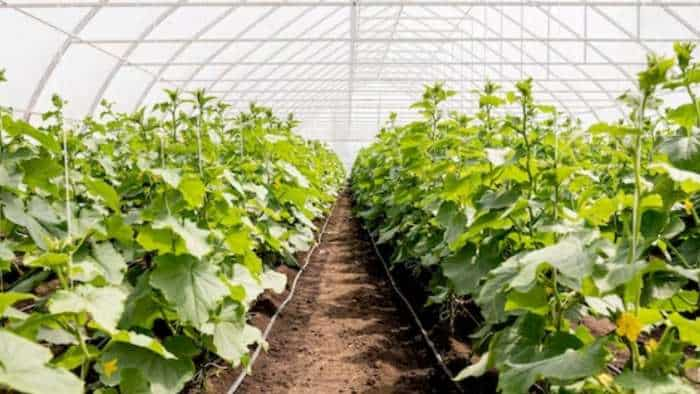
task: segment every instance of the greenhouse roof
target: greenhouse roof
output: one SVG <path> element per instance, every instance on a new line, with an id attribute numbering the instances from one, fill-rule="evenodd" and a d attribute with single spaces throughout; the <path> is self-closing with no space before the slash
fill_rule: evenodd
<path id="1" fill-rule="evenodd" d="M 59 93 L 69 101 L 65 114 L 77 118 L 97 112 L 102 98 L 115 102 L 115 109 L 128 111 L 159 100 L 163 88 L 206 89 L 233 105 L 233 111 L 247 107 L 250 100 L 273 108 L 280 113 L 293 111 L 301 121 L 303 134 L 330 142 L 349 163 L 357 149 L 368 142 L 391 110 L 405 121 L 417 115 L 407 107 L 418 98 L 424 84 L 440 80 L 461 93 L 449 104 L 467 111 L 475 105 L 475 95 L 468 93 L 489 79 L 508 87 L 523 77 L 533 76 L 536 97 L 588 122 L 619 118 L 623 109 L 615 99 L 633 84 L 648 52 L 671 53 L 672 41 L 700 39 L 700 3 L 696 0 L 656 1 L 516 1 L 504 0 L 482 1 L 439 0 L 391 1 L 352 1 L 80 0 L 0 0 L 1 49 L 0 68 L 6 68 L 9 81 L 0 91 L 0 102 L 29 118 L 49 109 L 52 93 Z"/>

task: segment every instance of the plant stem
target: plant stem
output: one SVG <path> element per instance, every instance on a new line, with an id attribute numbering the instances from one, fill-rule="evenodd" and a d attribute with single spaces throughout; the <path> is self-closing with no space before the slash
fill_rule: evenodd
<path id="1" fill-rule="evenodd" d="M 68 148 L 68 133 L 67 129 L 63 128 L 61 123 L 63 131 L 63 151 L 64 173 L 65 201 L 65 209 L 67 228 L 67 239 L 70 244 L 72 241 L 72 209 L 70 201 L 70 182 Z M 69 251 L 68 256 L 68 271 L 67 269 L 68 283 L 69 287 L 72 287 L 72 274 L 73 260 L 72 251 Z"/>
<path id="2" fill-rule="evenodd" d="M 632 246 L 628 258 L 628 263 L 632 263 L 636 257 L 639 241 L 639 237 L 641 222 L 640 201 L 642 184 L 641 165 L 642 138 L 644 126 L 644 113 L 648 96 L 645 94 L 640 105 L 638 116 L 638 133 L 635 139 L 634 164 L 634 174 L 635 184 L 633 204 L 632 242 Z"/>
<path id="3" fill-rule="evenodd" d="M 694 108 L 696 113 L 696 126 L 700 128 L 700 103 L 697 99 L 689 84 L 685 85 L 687 92 L 693 103 Z M 691 136 L 691 130 L 686 130 L 687 136 Z"/>

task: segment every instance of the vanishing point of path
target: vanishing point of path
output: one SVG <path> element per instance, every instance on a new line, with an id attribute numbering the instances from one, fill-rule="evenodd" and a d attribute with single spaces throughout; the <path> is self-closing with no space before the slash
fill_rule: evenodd
<path id="1" fill-rule="evenodd" d="M 253 368 L 253 375 L 249 376 L 238 392 L 247 394 L 270 393 L 419 393 L 446 392 L 445 388 L 435 387 L 433 362 L 407 316 L 397 303 L 380 264 L 358 221 L 351 215 L 351 199 L 345 194 L 340 197 L 330 220 L 323 241 L 300 280 L 294 298 L 276 322 L 269 338 L 269 351 L 260 356 Z"/>

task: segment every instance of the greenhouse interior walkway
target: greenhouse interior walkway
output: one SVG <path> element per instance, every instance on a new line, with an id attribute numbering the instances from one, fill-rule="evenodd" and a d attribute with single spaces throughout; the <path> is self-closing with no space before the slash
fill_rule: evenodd
<path id="1" fill-rule="evenodd" d="M 393 300 L 392 292 L 370 243 L 357 220 L 351 216 L 351 198 L 345 193 L 340 198 L 332 214 L 322 243 L 312 257 L 306 271 L 302 275 L 295 296 L 276 323 L 269 339 L 269 350 L 258 359 L 252 376 L 248 376 L 238 393 L 429 393 L 434 372 L 433 363 L 410 322 Z"/>

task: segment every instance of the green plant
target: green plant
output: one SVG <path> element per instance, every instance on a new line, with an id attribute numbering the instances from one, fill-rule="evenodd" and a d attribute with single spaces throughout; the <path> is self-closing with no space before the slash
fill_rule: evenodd
<path id="1" fill-rule="evenodd" d="M 514 91 L 503 93 L 490 81 L 479 93 L 479 109 L 472 117 L 453 112 L 448 120 L 437 116 L 442 101 L 425 101 L 442 85 L 427 88 L 419 107 L 426 119 L 400 127 L 393 122 L 381 132 L 376 143 L 361 152 L 350 176 L 358 214 L 379 242 L 391 245 L 393 265 L 404 265 L 429 280 L 424 284 L 430 295 L 427 305 L 454 304 L 476 303 L 480 312 L 473 345 L 482 359 L 460 373 L 459 379 L 482 375 L 489 367 L 499 370 L 499 391 L 518 394 L 532 389 L 545 392 L 633 392 L 637 390 L 671 390 L 686 393 L 695 392 L 686 372 L 697 367 L 698 289 L 700 270 L 697 205 L 700 188 L 698 106 L 692 86 L 700 82 L 691 44 L 675 44 L 676 59 L 649 55 L 647 68 L 639 74 L 638 94 L 629 92 L 619 99 L 631 107 L 629 117 L 617 123 L 599 123 L 582 132 L 579 122 L 535 101 L 530 78 L 517 83 Z M 662 112 L 658 90 L 683 88 L 692 102 Z"/>
<path id="2" fill-rule="evenodd" d="M 180 392 L 198 369 L 220 357 L 234 366 L 247 366 L 249 345 L 263 341 L 259 330 L 246 322 L 250 307 L 264 290 L 283 291 L 286 278 L 272 269 L 280 263 L 295 264 L 294 254 L 314 243 L 315 220 L 328 211 L 345 174 L 338 158 L 323 144 L 304 140 L 293 132 L 293 124 L 277 120 L 268 109 L 266 121 L 249 130 L 224 115 L 228 107 L 199 91 L 192 93 L 193 114 L 185 114 L 180 91 L 168 91 L 166 101 L 154 107 L 160 118 L 145 108 L 130 114 L 116 113 L 109 102 L 103 101 L 100 117 L 75 124 L 64 120 L 65 101 L 54 95 L 53 109 L 44 115 L 45 126 L 37 127 L 13 117 L 9 110 L 1 110 L 2 161 L 0 167 L 0 342 L 1 386 L 28 393 L 78 393 L 84 391 L 114 393 L 140 387 L 154 393 Z M 245 156 L 235 144 L 218 138 L 228 129 L 256 135 L 248 140 Z"/>

